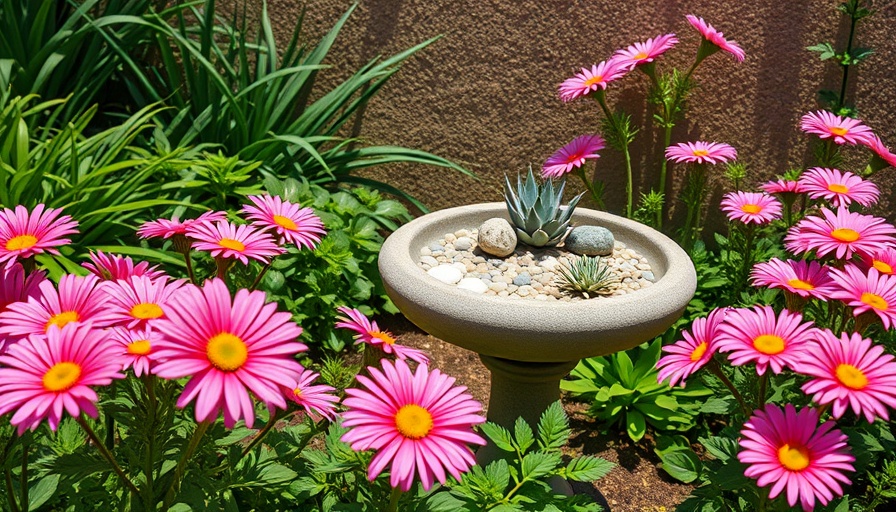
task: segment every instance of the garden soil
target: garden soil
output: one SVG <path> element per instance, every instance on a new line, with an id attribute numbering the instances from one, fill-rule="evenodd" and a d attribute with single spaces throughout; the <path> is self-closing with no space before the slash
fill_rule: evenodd
<path id="1" fill-rule="evenodd" d="M 574 402 L 564 395 L 563 404 L 570 417 L 573 432 L 567 450 L 569 456 L 590 455 L 604 458 L 617 464 L 609 475 L 592 484 L 573 483 L 575 493 L 589 494 L 598 499 L 599 493 L 603 494 L 612 512 L 660 512 L 671 511 L 687 497 L 692 487 L 673 480 L 658 467 L 659 459 L 653 452 L 653 442 L 649 434 L 640 443 L 632 443 L 622 429 L 609 430 L 586 415 L 587 404 Z M 472 396 L 487 407 L 490 384 L 489 372 L 481 363 L 477 354 L 428 335 L 402 316 L 377 317 L 379 324 L 398 337 L 401 343 L 426 351 L 435 367 L 456 378 L 458 384 L 467 386 Z"/>

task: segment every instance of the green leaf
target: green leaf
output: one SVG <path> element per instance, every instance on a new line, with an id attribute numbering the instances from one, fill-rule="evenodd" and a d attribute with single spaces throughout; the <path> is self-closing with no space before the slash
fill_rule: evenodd
<path id="1" fill-rule="evenodd" d="M 594 481 L 604 477 L 617 465 L 607 460 L 589 455 L 575 458 L 567 466 L 563 475 L 566 479 L 575 481 L 586 482 Z"/>
<path id="2" fill-rule="evenodd" d="M 643 414 L 636 410 L 629 410 L 626 414 L 626 427 L 627 433 L 632 440 L 636 442 L 640 441 L 646 433 L 646 420 Z"/>
<path id="3" fill-rule="evenodd" d="M 556 401 L 549 406 L 540 417 L 538 428 L 539 444 L 542 449 L 560 449 L 567 443 L 570 433 L 568 418 L 567 417 L 560 401 Z"/>
<path id="4" fill-rule="evenodd" d="M 709 397 L 700 407 L 699 412 L 702 414 L 726 414 L 730 412 L 733 404 L 731 397 Z"/>
<path id="5" fill-rule="evenodd" d="M 514 447 L 512 437 L 509 431 L 503 427 L 497 424 L 490 422 L 481 425 L 480 428 L 491 441 L 501 450 L 512 453 L 516 451 Z"/>
<path id="6" fill-rule="evenodd" d="M 667 453 L 660 456 L 662 463 L 662 468 L 671 476 L 685 483 L 691 483 L 699 477 L 702 470 L 702 464 L 696 454 L 690 450 L 681 450 Z"/>
<path id="7" fill-rule="evenodd" d="M 656 438 L 656 446 L 654 447 L 654 451 L 658 456 L 675 451 L 688 450 L 690 449 L 690 441 L 684 436 L 680 435 L 658 434 Z"/>
<path id="8" fill-rule="evenodd" d="M 35 485 L 29 487 L 28 494 L 29 509 L 37 509 L 52 498 L 57 489 L 60 475 L 56 474 L 51 474 L 39 480 Z"/>
<path id="9" fill-rule="evenodd" d="M 525 453 L 533 444 L 535 440 L 532 429 L 524 419 L 520 417 L 516 421 L 514 427 L 514 432 L 517 446 L 519 447 L 520 452 Z"/>
<path id="10" fill-rule="evenodd" d="M 560 454 L 556 452 L 546 452 L 540 451 L 527 454 L 523 458 L 521 465 L 522 477 L 529 480 L 537 479 L 550 473 L 556 469 L 560 464 L 562 459 Z"/>
<path id="11" fill-rule="evenodd" d="M 821 60 L 826 60 L 835 57 L 837 54 L 833 47 L 830 43 L 824 42 L 826 43 L 819 43 L 819 44 L 807 47 L 806 49 L 810 51 L 818 52 Z"/>
<path id="12" fill-rule="evenodd" d="M 715 436 L 708 438 L 699 438 L 700 442 L 712 456 L 724 462 L 727 462 L 736 457 L 739 447 L 736 440 L 728 437 L 720 436 Z"/>

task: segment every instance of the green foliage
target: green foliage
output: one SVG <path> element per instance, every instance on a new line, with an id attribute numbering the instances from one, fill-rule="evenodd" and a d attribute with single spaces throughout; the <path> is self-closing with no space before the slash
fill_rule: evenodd
<path id="1" fill-rule="evenodd" d="M 510 218 L 521 241 L 533 247 L 556 246 L 567 233 L 573 212 L 584 192 L 572 199 L 566 207 L 562 209 L 562 200 L 565 187 L 565 179 L 561 183 L 559 188 L 555 188 L 552 180 L 545 180 L 540 184 L 536 181 L 530 164 L 525 181 L 518 175 L 515 189 L 505 174 L 504 196 Z"/>
<path id="2" fill-rule="evenodd" d="M 652 190 L 647 193 L 641 193 L 638 207 L 633 214 L 633 219 L 654 228 L 658 228 L 657 219 L 661 213 L 665 202 L 665 195 L 655 190 Z"/>
<path id="3" fill-rule="evenodd" d="M 557 267 L 560 276 L 557 280 L 558 286 L 562 289 L 580 293 L 587 299 L 590 294 L 609 295 L 615 290 L 615 285 L 619 280 L 610 267 L 598 257 L 581 256 L 573 259 L 568 265 L 564 264 Z"/>
<path id="4" fill-rule="evenodd" d="M 652 342 L 630 350 L 603 357 L 595 357 L 582 360 L 571 373 L 568 380 L 561 381 L 561 388 L 575 396 L 593 401 L 588 413 L 608 426 L 617 424 L 624 425 L 628 436 L 634 441 L 640 441 L 646 433 L 648 424 L 660 431 L 685 431 L 695 426 L 695 419 L 700 412 L 705 398 L 712 392 L 699 384 L 691 384 L 686 388 L 673 388 L 664 382 L 658 382 L 655 366 L 660 357 L 661 339 L 657 338 Z"/>

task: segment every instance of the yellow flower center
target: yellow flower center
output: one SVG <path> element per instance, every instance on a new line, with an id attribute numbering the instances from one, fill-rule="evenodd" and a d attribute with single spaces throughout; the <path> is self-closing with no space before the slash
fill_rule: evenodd
<path id="1" fill-rule="evenodd" d="M 45 332 L 48 331 L 51 325 L 55 325 L 61 329 L 62 327 L 71 322 L 75 322 L 79 321 L 79 314 L 75 311 L 65 311 L 51 316 L 45 325 Z"/>
<path id="2" fill-rule="evenodd" d="M 585 81 L 584 84 L 585 87 L 588 88 L 592 86 L 603 82 L 603 77 L 599 75 L 590 78 Z"/>
<path id="3" fill-rule="evenodd" d="M 709 151 L 705 149 L 696 149 L 694 150 L 693 151 L 693 156 L 701 157 L 709 155 Z"/>
<path id="4" fill-rule="evenodd" d="M 835 370 L 835 377 L 845 386 L 854 390 L 860 390 L 866 387 L 868 383 L 868 379 L 860 369 L 850 364 L 839 364 Z"/>
<path id="5" fill-rule="evenodd" d="M 842 136 L 848 133 L 849 129 L 841 127 L 837 126 L 839 127 L 831 127 L 829 128 L 831 133 L 836 136 Z"/>
<path id="6" fill-rule="evenodd" d="M 289 218 L 284 216 L 278 215 L 274 215 L 273 220 L 276 224 L 286 229 L 286 230 L 293 231 L 297 230 L 297 225 Z"/>
<path id="7" fill-rule="evenodd" d="M 297 387 L 293 390 L 295 396 L 298 398 L 299 397 L 301 397 L 302 393 L 302 392 L 301 388 Z"/>
<path id="8" fill-rule="evenodd" d="M 753 342 L 754 348 L 760 352 L 767 355 L 773 355 L 781 353 L 785 348 L 785 342 L 782 337 L 770 334 L 764 334 L 766 335 L 761 335 L 755 338 Z"/>
<path id="9" fill-rule="evenodd" d="M 43 376 L 42 382 L 46 390 L 52 392 L 61 392 L 69 389 L 76 384 L 81 375 L 82 370 L 78 364 L 71 362 L 60 362 L 51 367 Z"/>
<path id="10" fill-rule="evenodd" d="M 756 214 L 762 211 L 762 207 L 758 205 L 754 204 L 745 204 L 740 207 L 742 211 L 748 214 Z"/>
<path id="11" fill-rule="evenodd" d="M 873 268 L 877 269 L 881 273 L 890 275 L 894 273 L 892 266 L 882 261 L 878 260 L 873 260 L 873 265 L 872 263 Z"/>
<path id="12" fill-rule="evenodd" d="M 137 319 L 143 320 L 150 319 L 156 319 L 162 317 L 164 313 L 161 307 L 154 303 L 139 303 L 132 307 L 130 311 L 131 316 Z"/>
<path id="13" fill-rule="evenodd" d="M 789 280 L 788 283 L 789 286 L 796 289 L 810 291 L 815 289 L 815 286 L 808 282 L 803 280 L 794 278 Z"/>
<path id="14" fill-rule="evenodd" d="M 151 344 L 149 340 L 138 340 L 131 343 L 126 347 L 129 354 L 141 356 L 150 354 L 151 348 Z"/>
<path id="15" fill-rule="evenodd" d="M 424 438 L 433 428 L 433 420 L 432 416 L 426 409 L 414 404 L 410 404 L 400 408 L 395 415 L 395 424 L 397 429 L 404 437 L 415 440 Z"/>
<path id="16" fill-rule="evenodd" d="M 241 242 L 237 240 L 229 238 L 222 238 L 219 242 L 220 246 L 226 249 L 234 250 L 242 253 L 245 249 L 245 245 Z"/>
<path id="17" fill-rule="evenodd" d="M 841 184 L 832 183 L 827 186 L 828 190 L 835 193 L 842 194 L 846 194 L 849 192 L 849 188 Z"/>
<path id="18" fill-rule="evenodd" d="M 788 444 L 783 444 L 778 451 L 778 457 L 781 464 L 787 469 L 793 471 L 800 471 L 806 468 L 810 465 L 810 460 L 808 450 L 801 446 L 796 446 L 792 447 Z"/>
<path id="19" fill-rule="evenodd" d="M 19 235 L 8 240 L 5 245 L 6 250 L 12 251 L 29 249 L 35 245 L 38 241 L 37 237 L 30 235 Z"/>
<path id="20" fill-rule="evenodd" d="M 877 310 L 886 311 L 888 310 L 889 306 L 887 302 L 884 298 L 879 295 L 868 292 L 863 292 L 860 301 Z"/>
<path id="21" fill-rule="evenodd" d="M 381 340 L 384 344 L 389 345 L 393 345 L 396 341 L 388 332 L 380 331 L 370 331 L 369 334 L 373 338 Z"/>
<path id="22" fill-rule="evenodd" d="M 238 370 L 246 361 L 248 357 L 248 350 L 246 345 L 239 337 L 229 333 L 224 332 L 210 338 L 206 350 L 208 359 L 213 366 L 222 371 L 230 372 Z"/>
<path id="23" fill-rule="evenodd" d="M 690 356 L 691 362 L 695 362 L 704 356 L 708 348 L 708 342 L 702 342 L 695 348 Z"/>
<path id="24" fill-rule="evenodd" d="M 639 60 L 646 59 L 648 56 L 648 54 L 644 52 L 640 52 L 638 53 L 631 58 L 634 60 Z"/>
<path id="25" fill-rule="evenodd" d="M 853 242 L 859 239 L 860 235 L 857 231 L 847 228 L 838 228 L 831 231 L 831 236 L 835 239 L 841 242 Z"/>

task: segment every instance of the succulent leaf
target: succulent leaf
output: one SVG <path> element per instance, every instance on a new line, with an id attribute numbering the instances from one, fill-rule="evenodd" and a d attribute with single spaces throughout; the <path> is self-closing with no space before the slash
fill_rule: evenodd
<path id="1" fill-rule="evenodd" d="M 565 207 L 560 206 L 565 188 L 565 179 L 556 186 L 550 179 L 538 184 L 530 165 L 525 180 L 518 173 L 516 187 L 512 187 L 509 179 L 505 174 L 505 200 L 510 218 L 518 233 L 518 238 L 523 242 L 533 247 L 556 246 L 566 234 L 572 214 L 579 200 L 584 193 L 578 195 Z"/>

